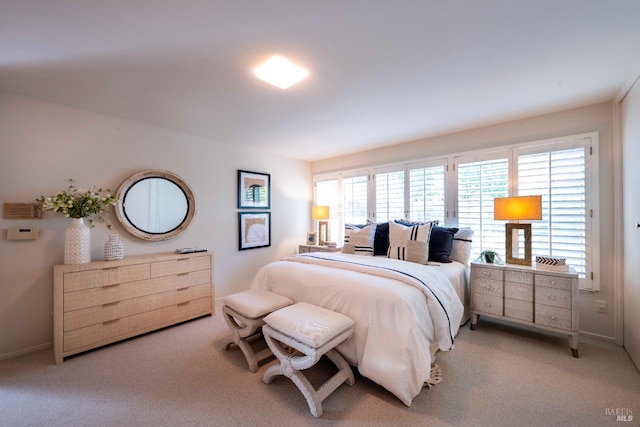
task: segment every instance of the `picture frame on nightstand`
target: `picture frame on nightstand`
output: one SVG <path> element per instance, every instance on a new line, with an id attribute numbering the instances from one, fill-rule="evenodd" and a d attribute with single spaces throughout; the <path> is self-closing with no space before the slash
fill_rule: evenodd
<path id="1" fill-rule="evenodd" d="M 306 244 L 309 245 L 317 245 L 317 232 L 309 232 L 307 233 Z"/>

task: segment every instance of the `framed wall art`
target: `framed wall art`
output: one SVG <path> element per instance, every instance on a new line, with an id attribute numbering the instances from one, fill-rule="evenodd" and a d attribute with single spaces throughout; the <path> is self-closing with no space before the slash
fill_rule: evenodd
<path id="1" fill-rule="evenodd" d="M 306 243 L 308 245 L 317 245 L 317 233 L 315 232 L 307 232 L 307 236 Z"/>
<path id="2" fill-rule="evenodd" d="M 270 209 L 270 174 L 238 170 L 238 209 Z"/>
<path id="3" fill-rule="evenodd" d="M 243 250 L 270 246 L 271 242 L 271 235 L 270 212 L 238 212 L 239 228 L 239 250 Z"/>

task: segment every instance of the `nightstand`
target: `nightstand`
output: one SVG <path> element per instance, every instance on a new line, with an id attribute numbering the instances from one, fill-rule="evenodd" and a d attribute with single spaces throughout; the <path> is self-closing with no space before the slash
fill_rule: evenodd
<path id="1" fill-rule="evenodd" d="M 566 272 L 538 269 L 534 267 L 506 264 L 506 265 L 472 262 L 471 267 L 470 280 L 471 308 L 471 329 L 474 330 L 480 315 L 506 320 L 568 335 L 569 344 L 574 357 L 579 357 L 578 352 L 579 319 L 578 314 L 578 274 L 572 269 Z"/>
<path id="2" fill-rule="evenodd" d="M 299 245 L 299 249 L 298 252 L 300 253 L 317 252 L 340 252 L 342 251 L 342 247 L 331 247 L 316 245 Z"/>

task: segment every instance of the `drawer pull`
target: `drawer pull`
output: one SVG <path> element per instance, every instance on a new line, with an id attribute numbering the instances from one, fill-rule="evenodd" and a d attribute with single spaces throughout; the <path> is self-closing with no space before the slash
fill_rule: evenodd
<path id="1" fill-rule="evenodd" d="M 183 273 L 178 273 L 177 276 L 185 276 L 189 274 L 189 272 L 181 272 Z"/>
<path id="2" fill-rule="evenodd" d="M 113 306 L 119 304 L 120 301 L 117 301 L 113 302 L 102 304 L 102 307 L 106 307 Z"/>
<path id="3" fill-rule="evenodd" d="M 114 323 L 119 322 L 120 319 L 113 319 L 115 320 L 111 320 L 103 322 L 102 325 L 106 326 L 107 325 L 113 324 Z"/>
<path id="4" fill-rule="evenodd" d="M 110 284 L 112 285 L 108 285 L 102 286 L 102 289 L 106 289 L 118 287 L 120 285 L 118 284 Z"/>
<path id="5" fill-rule="evenodd" d="M 187 261 L 190 259 L 188 258 L 179 258 L 181 259 L 177 259 L 177 261 Z"/>
<path id="6" fill-rule="evenodd" d="M 550 298 L 549 299 L 553 301 L 557 300 L 556 299 L 556 296 L 552 295 L 548 297 Z"/>
<path id="7" fill-rule="evenodd" d="M 182 306 L 186 305 L 190 303 L 190 301 L 185 301 L 187 302 L 178 303 L 177 306 Z"/>
<path id="8" fill-rule="evenodd" d="M 553 315 L 550 316 L 550 321 L 551 323 L 555 323 L 557 319 L 555 319 L 557 318 Z"/>
<path id="9" fill-rule="evenodd" d="M 486 307 L 492 307 L 492 304 L 487 302 L 485 304 Z"/>
<path id="10" fill-rule="evenodd" d="M 119 268 L 116 266 L 112 266 L 114 267 L 105 267 L 101 270 L 114 270 Z"/>
<path id="11" fill-rule="evenodd" d="M 183 288 L 178 288 L 177 291 L 184 291 L 189 289 L 189 287 L 181 287 Z"/>

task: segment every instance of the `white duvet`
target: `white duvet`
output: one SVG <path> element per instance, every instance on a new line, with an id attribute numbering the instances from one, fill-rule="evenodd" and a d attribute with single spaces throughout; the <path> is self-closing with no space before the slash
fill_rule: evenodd
<path id="1" fill-rule="evenodd" d="M 429 379 L 432 362 L 430 348 L 432 344 L 445 351 L 451 350 L 463 315 L 463 305 L 445 274 L 436 266 L 427 266 L 393 259 L 334 253 L 309 253 L 291 257 L 267 265 L 259 270 L 251 286 L 252 289 L 265 289 L 287 296 L 297 302 L 307 302 L 345 314 L 355 321 L 353 337 L 336 347 L 338 351 L 366 377 L 386 388 L 408 406 L 420 392 L 425 381 Z"/>

